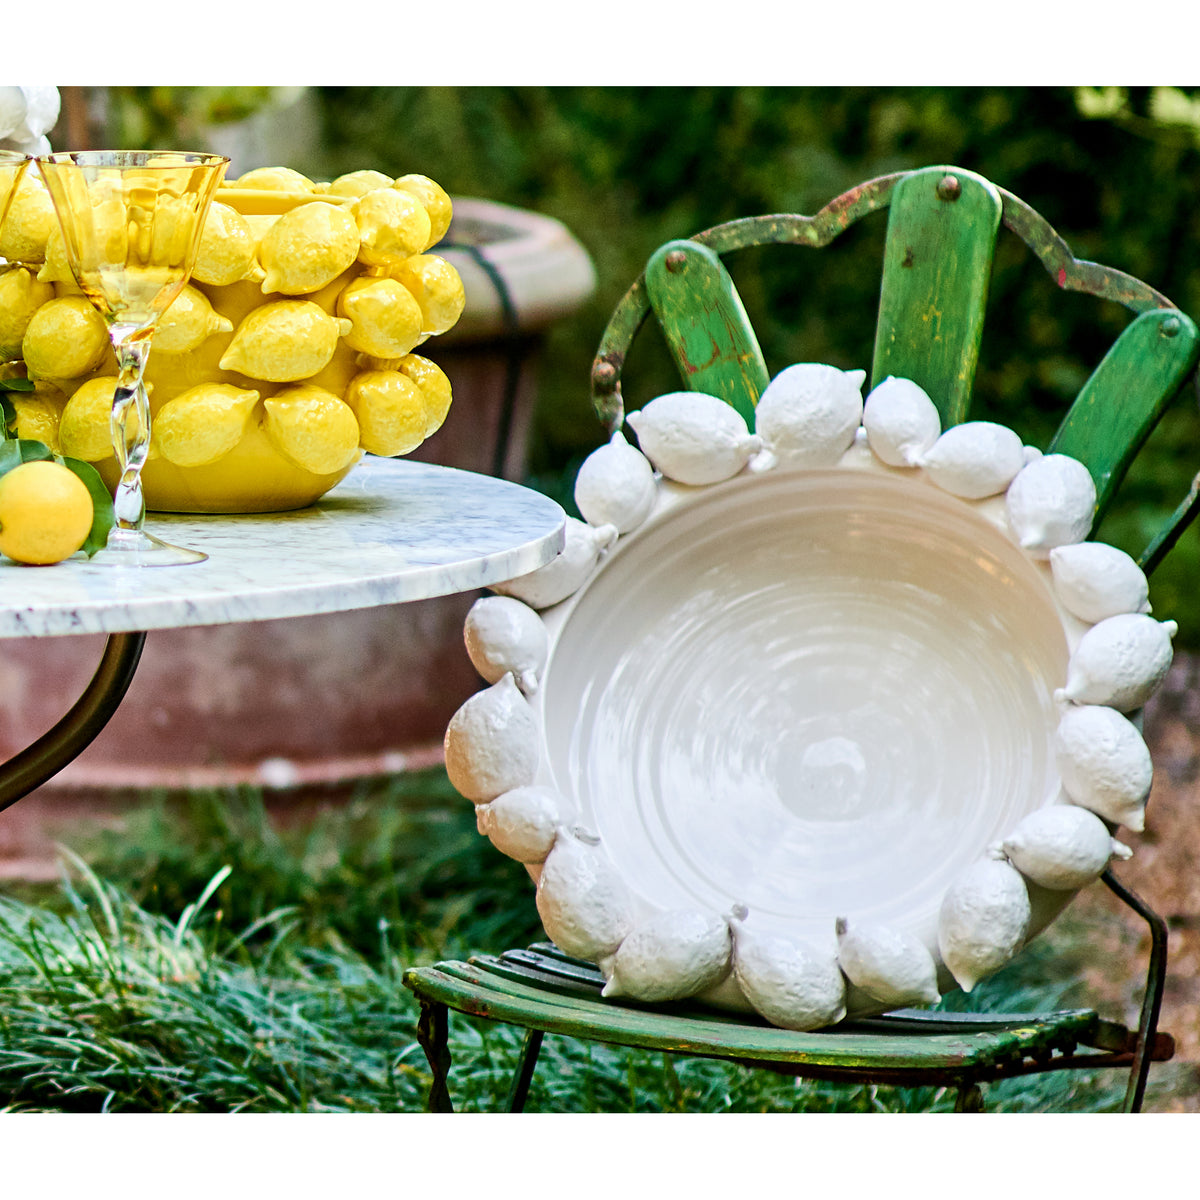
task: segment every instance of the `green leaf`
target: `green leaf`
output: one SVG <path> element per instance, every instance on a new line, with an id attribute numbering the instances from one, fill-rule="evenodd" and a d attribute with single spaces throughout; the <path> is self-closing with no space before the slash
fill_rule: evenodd
<path id="1" fill-rule="evenodd" d="M 56 458 L 54 454 L 43 442 L 29 439 L 11 438 L 0 442 L 0 476 L 25 462 L 52 459 Z"/>
<path id="2" fill-rule="evenodd" d="M 16 410 L 6 395 L 0 392 L 0 414 L 2 414 L 3 428 L 3 437 L 6 439 L 10 437 L 9 427 L 15 425 L 17 418 Z"/>
<path id="3" fill-rule="evenodd" d="M 110 532 L 115 522 L 112 499 L 107 487 L 94 466 L 81 460 L 60 456 L 54 457 L 79 477 L 87 487 L 93 503 L 93 524 L 82 548 L 89 558 L 105 547 Z"/>
<path id="4" fill-rule="evenodd" d="M 0 379 L 0 392 L 6 391 L 21 392 L 31 392 L 35 390 L 35 385 L 34 381 L 23 377 L 12 377 L 14 378 Z"/>

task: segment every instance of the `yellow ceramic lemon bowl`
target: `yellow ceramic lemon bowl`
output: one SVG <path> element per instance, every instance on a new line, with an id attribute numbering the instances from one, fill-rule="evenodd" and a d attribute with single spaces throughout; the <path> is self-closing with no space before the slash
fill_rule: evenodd
<path id="1" fill-rule="evenodd" d="M 390 457 L 410 453 L 441 426 L 451 402 L 450 382 L 436 364 L 416 351 L 424 342 L 454 326 L 466 303 L 461 280 L 451 264 L 429 252 L 448 227 L 452 205 L 442 188 L 424 176 L 390 177 L 361 170 L 320 185 L 286 168 L 263 168 L 219 188 L 204 231 L 192 280 L 158 322 L 146 374 L 151 413 L 151 448 L 142 476 L 147 508 L 158 511 L 232 513 L 283 511 L 309 505 L 342 480 L 366 452 Z M 21 334 L 21 357 L 37 392 L 18 407 L 18 433 L 51 441 L 56 451 L 91 462 L 111 487 L 119 474 L 109 441 L 108 414 L 116 373 L 115 358 L 77 306 L 78 292 L 52 231 L 39 242 L 31 238 L 21 268 L 37 280 Z"/>

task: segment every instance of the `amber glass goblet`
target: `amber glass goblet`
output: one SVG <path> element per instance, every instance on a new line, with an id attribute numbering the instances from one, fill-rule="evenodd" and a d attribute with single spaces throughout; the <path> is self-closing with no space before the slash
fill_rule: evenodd
<path id="1" fill-rule="evenodd" d="M 229 160 L 220 155 L 167 151 L 88 151 L 50 154 L 36 158 L 62 228 L 66 256 L 79 287 L 105 319 L 118 362 L 119 376 L 112 407 L 111 430 L 120 476 L 114 492 L 114 526 L 105 549 L 93 557 L 92 562 L 129 566 L 166 565 L 204 560 L 205 554 L 167 544 L 144 531 L 145 509 L 140 476 L 150 445 L 150 412 L 143 377 L 156 323 L 190 278 L 207 212 Z"/>

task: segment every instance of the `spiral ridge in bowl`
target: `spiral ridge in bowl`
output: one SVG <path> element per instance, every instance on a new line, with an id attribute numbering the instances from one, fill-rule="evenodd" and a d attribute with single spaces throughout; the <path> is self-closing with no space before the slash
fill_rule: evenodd
<path id="1" fill-rule="evenodd" d="M 1010 539 L 966 504 L 910 477 L 862 471 L 822 470 L 765 474 L 710 488 L 621 544 L 581 594 L 558 637 L 545 676 L 543 706 L 550 770 L 635 891 L 653 906 L 726 912 L 739 901 L 756 913 L 756 923 L 828 941 L 836 915 L 897 925 L 931 940 L 942 896 L 953 878 L 1058 789 L 1052 746 L 1057 716 L 1052 694 L 1066 675 L 1067 641 L 1043 576 Z"/>

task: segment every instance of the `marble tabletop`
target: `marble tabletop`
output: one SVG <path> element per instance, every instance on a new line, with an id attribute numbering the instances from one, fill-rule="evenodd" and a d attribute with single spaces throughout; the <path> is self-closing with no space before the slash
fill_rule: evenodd
<path id="1" fill-rule="evenodd" d="M 285 513 L 229 516 L 148 514 L 146 529 L 169 542 L 206 552 L 207 561 L 179 566 L 132 568 L 101 566 L 79 556 L 51 567 L 24 567 L 0 558 L 0 638 L 122 632 L 231 623 L 345 611 L 468 591 L 525 574 L 553 558 L 563 545 L 564 512 L 555 502 L 531 490 L 487 476 L 412 461 L 366 457 L 345 480 L 310 508 Z"/>

